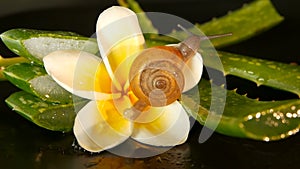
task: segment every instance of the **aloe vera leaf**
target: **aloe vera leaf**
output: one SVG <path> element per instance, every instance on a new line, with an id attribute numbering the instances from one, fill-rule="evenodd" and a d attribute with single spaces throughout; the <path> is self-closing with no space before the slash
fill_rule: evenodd
<path id="1" fill-rule="evenodd" d="M 7 67 L 4 71 L 4 75 L 6 79 L 7 79 L 13 84 L 21 89 L 38 97 L 45 101 L 51 102 L 62 103 L 67 103 L 72 102 L 72 94 L 67 91 L 61 87 L 48 75 L 47 74 L 43 67 L 33 65 L 29 63 L 18 63 Z"/>
<path id="2" fill-rule="evenodd" d="M 98 47 L 95 39 L 91 38 L 84 37 L 75 33 L 70 32 L 56 31 L 47 31 L 28 29 L 11 29 L 1 34 L 0 36 L 5 45 L 12 51 L 16 54 L 24 57 L 40 65 L 44 64 L 42 61 L 43 57 L 52 52 L 58 50 L 70 49 L 74 49 L 83 50 L 95 54 L 98 52 Z"/>
<path id="3" fill-rule="evenodd" d="M 184 94 L 183 104 L 188 111 L 193 116 L 202 124 L 208 127 L 215 126 L 215 119 L 221 119 L 216 130 L 216 132 L 230 136 L 268 141 L 277 140 L 285 138 L 298 132 L 300 125 L 300 99 L 277 101 L 261 101 L 250 99 L 245 96 L 241 96 L 233 91 L 227 91 L 227 94 L 225 108 L 223 114 L 214 113 L 209 111 L 211 103 L 211 86 L 218 92 L 224 92 L 224 88 L 210 84 L 207 80 L 202 79 L 199 85 L 200 96 L 200 106 L 192 100 L 198 99 L 193 97 L 194 94 L 192 92 Z M 209 112 L 212 120 L 207 119 Z M 196 108 L 200 111 L 191 111 Z M 219 100 L 212 100 L 215 102 Z M 205 123 L 206 119 L 209 121 Z"/>
<path id="4" fill-rule="evenodd" d="M 223 65 L 225 75 L 232 75 L 246 79 L 256 83 L 258 86 L 263 85 L 294 93 L 300 97 L 300 66 L 283 63 L 274 61 L 270 61 L 251 57 L 225 52 L 217 52 L 220 58 Z M 218 65 L 216 65 L 214 61 L 210 58 L 209 54 L 203 56 L 204 64 L 209 67 L 220 70 Z"/>
<path id="5" fill-rule="evenodd" d="M 207 35 L 219 34 L 221 33 L 232 32 L 233 34 L 232 36 L 224 38 L 212 39 L 211 41 L 213 45 L 217 48 L 219 48 L 230 45 L 235 44 L 259 34 L 259 33 L 267 30 L 282 22 L 285 19 L 278 13 L 270 0 L 256 0 L 251 3 L 245 5 L 241 8 L 235 11 L 229 13 L 225 16 L 218 18 L 206 23 L 202 24 L 196 24 L 196 27 L 202 31 Z"/>
<path id="6" fill-rule="evenodd" d="M 211 35 L 227 33 L 231 33 L 234 35 L 226 37 L 213 39 L 211 41 L 215 48 L 219 48 L 227 46 L 241 42 L 269 29 L 282 22 L 285 19 L 278 13 L 270 0 L 256 0 L 248 4 L 245 4 L 244 6 L 221 17 L 212 19 L 212 20 L 202 24 L 195 24 L 194 28 L 188 29 L 192 32 L 196 33 L 199 29 L 206 35 Z M 171 34 L 175 34 L 179 37 L 185 38 L 188 34 L 185 32 L 174 32 Z"/>
<path id="7" fill-rule="evenodd" d="M 270 0 L 256 0 L 248 4 L 246 4 L 242 7 L 234 11 L 229 12 L 228 14 L 223 16 L 219 18 L 213 18 L 212 20 L 202 24 L 195 23 L 195 27 L 188 29 L 190 31 L 198 35 L 199 29 L 205 34 L 208 35 L 227 33 L 231 32 L 233 35 L 228 37 L 213 39 L 211 41 L 215 48 L 219 48 L 235 44 L 250 38 L 256 35 L 273 27 L 278 24 L 285 19 L 278 13 Z M 127 4 L 125 5 L 137 13 L 138 13 L 143 11 L 137 2 L 133 0 L 127 0 Z M 185 32 L 181 31 L 175 31 L 168 35 L 171 37 L 176 37 L 179 39 L 184 39 L 189 35 Z M 148 23 L 152 21 L 147 16 L 139 18 L 141 23 Z M 149 26 L 149 24 L 141 24 L 142 29 L 147 29 Z M 155 40 L 157 36 L 153 36 L 148 38 L 152 39 L 150 40 Z"/>
<path id="8" fill-rule="evenodd" d="M 3 72 L 5 68 L 9 66 L 17 63 L 28 62 L 28 60 L 26 58 L 22 57 L 5 58 L 4 58 L 0 55 L 0 81 L 3 81 L 7 80 L 4 76 Z"/>
<path id="9" fill-rule="evenodd" d="M 15 111 L 25 118 L 39 126 L 50 130 L 67 132 L 72 130 L 73 125 L 74 121 L 76 115 L 74 105 L 73 103 L 62 104 L 58 104 L 46 102 L 24 91 L 20 91 L 12 94 L 5 100 L 8 105 Z M 86 104 L 86 100 L 82 100 L 75 104 L 81 107 Z"/>

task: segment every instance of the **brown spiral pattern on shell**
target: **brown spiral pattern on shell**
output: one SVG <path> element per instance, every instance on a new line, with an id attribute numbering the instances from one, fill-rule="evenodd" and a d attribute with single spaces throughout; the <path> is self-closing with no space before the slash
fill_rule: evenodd
<path id="1" fill-rule="evenodd" d="M 145 102 L 149 105 L 157 107 L 168 105 L 180 98 L 184 85 L 184 78 L 183 74 L 181 70 L 182 59 L 172 52 L 168 50 L 155 48 L 153 49 L 149 49 L 139 55 L 133 65 L 134 68 L 131 70 L 131 74 L 136 73 L 133 77 L 131 81 L 131 86 L 134 93 L 137 97 Z"/>

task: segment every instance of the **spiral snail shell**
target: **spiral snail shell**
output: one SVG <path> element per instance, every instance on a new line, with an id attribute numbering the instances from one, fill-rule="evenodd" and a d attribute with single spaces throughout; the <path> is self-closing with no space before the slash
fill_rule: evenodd
<path id="1" fill-rule="evenodd" d="M 186 62 L 194 56 L 195 56 L 200 46 L 200 41 L 202 40 L 221 37 L 231 35 L 229 34 L 216 35 L 208 37 L 203 37 L 191 34 L 189 37 L 177 45 L 171 46 L 160 46 L 149 48 L 143 51 L 137 56 L 133 62 L 130 72 L 129 76 L 131 89 L 134 94 L 139 100 L 135 103 L 131 109 L 135 112 L 142 112 L 146 110 L 150 106 L 155 107 L 159 107 L 168 105 L 179 99 L 184 88 L 185 82 L 185 78 L 182 69 L 186 66 Z"/>
<path id="2" fill-rule="evenodd" d="M 184 86 L 184 76 L 181 70 L 184 63 L 180 57 L 181 57 L 180 51 L 176 48 L 169 46 L 162 46 L 160 47 L 155 47 L 144 50 L 135 60 L 132 67 L 130 71 L 130 75 L 131 83 L 130 81 L 131 88 L 134 94 L 142 101 L 149 105 L 156 107 L 164 106 L 170 104 L 178 99 L 180 96 Z"/>
<path id="3" fill-rule="evenodd" d="M 191 36 L 176 46 L 159 46 L 146 49 L 139 54 L 134 61 L 130 70 L 129 76 L 131 89 L 135 95 L 139 100 L 134 104 L 133 109 L 135 111 L 141 112 L 147 109 L 148 106 L 159 107 L 168 105 L 179 99 L 183 90 L 185 83 L 185 78 L 182 70 L 185 65 L 185 63 L 190 58 L 195 55 L 199 47 L 200 39 L 195 36 Z"/>

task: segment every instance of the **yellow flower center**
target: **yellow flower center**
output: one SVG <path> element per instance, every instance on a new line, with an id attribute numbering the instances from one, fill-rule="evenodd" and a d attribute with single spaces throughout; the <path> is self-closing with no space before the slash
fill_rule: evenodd
<path id="1" fill-rule="evenodd" d="M 137 99 L 130 89 L 129 82 L 130 81 L 129 77 L 129 73 L 132 63 L 136 56 L 140 51 L 144 49 L 144 42 L 141 38 L 144 37 L 141 35 L 135 35 L 134 37 L 124 40 L 120 42 L 111 49 L 107 57 L 110 65 L 110 68 L 113 73 L 113 77 L 107 72 L 109 72 L 102 61 L 97 71 L 94 86 L 95 84 L 95 91 L 99 92 L 103 92 L 107 93 L 116 94 L 112 101 L 115 105 L 115 109 L 122 115 L 127 109 L 131 108 L 133 104 L 137 101 Z M 102 109 L 104 107 L 102 102 L 98 102 L 98 108 Z"/>

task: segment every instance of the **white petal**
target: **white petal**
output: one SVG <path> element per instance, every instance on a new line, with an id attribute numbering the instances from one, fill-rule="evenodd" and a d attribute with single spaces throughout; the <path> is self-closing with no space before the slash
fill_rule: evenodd
<path id="1" fill-rule="evenodd" d="M 120 125 L 117 129 L 113 127 L 110 122 L 111 118 L 115 119 L 114 115 L 119 115 L 117 111 L 116 114 L 111 114 L 110 117 L 103 114 L 99 112 L 99 108 L 96 101 L 91 101 L 84 107 L 79 112 L 76 117 L 73 129 L 76 138 L 80 146 L 87 150 L 91 152 L 99 152 L 116 146 L 123 142 L 131 135 L 132 129 L 131 123 L 128 121 L 117 121 L 119 117 L 112 123 L 120 123 Z M 111 113 L 110 111 L 105 113 Z"/>
<path id="2" fill-rule="evenodd" d="M 150 107 L 149 110 L 147 110 L 139 114 L 139 115 L 135 120 L 134 118 L 134 122 L 139 123 L 149 123 L 154 121 L 160 117 L 165 111 L 166 108 L 167 110 L 167 107 Z"/>
<path id="3" fill-rule="evenodd" d="M 129 38 L 134 36 L 138 36 L 141 43 L 142 44 L 144 43 L 144 39 L 141 31 L 137 17 L 135 13 L 129 9 L 124 7 L 116 6 L 114 6 L 107 9 L 101 13 L 98 19 L 96 28 L 97 32 L 97 38 L 98 44 L 101 54 L 101 56 L 106 56 L 109 52 L 110 49 L 115 45 L 121 41 Z"/>
<path id="4" fill-rule="evenodd" d="M 112 97 L 110 94 L 95 92 L 95 77 L 98 67 L 101 62 L 100 58 L 92 54 L 85 52 L 77 50 L 62 50 L 56 51 L 51 53 L 44 57 L 43 62 L 44 60 L 44 65 L 47 72 L 58 84 L 68 91 L 74 94 L 85 98 L 98 100 L 109 99 Z"/>
<path id="5" fill-rule="evenodd" d="M 164 109 L 162 115 L 154 121 L 150 123 L 135 123 L 134 130 L 133 135 L 132 133 L 132 138 L 142 143 L 157 146 L 173 146 L 178 145 L 184 143 L 187 139 L 190 127 L 190 123 L 189 118 L 187 114 L 179 102 L 175 102 L 163 108 Z"/>
<path id="6" fill-rule="evenodd" d="M 203 70 L 203 61 L 201 56 L 199 53 L 195 53 L 197 54 L 191 58 L 186 64 L 187 66 L 183 68 L 183 71 L 185 79 L 185 85 L 183 91 L 183 92 L 187 91 L 191 89 L 198 84 L 201 78 Z"/>
<path id="7" fill-rule="evenodd" d="M 198 84 L 201 78 L 203 71 L 203 61 L 202 57 L 200 53 L 196 53 L 192 58 L 188 60 L 186 64 L 183 68 L 182 70 L 185 78 L 185 83 L 184 87 L 183 92 L 185 92 L 191 89 Z M 177 47 L 180 45 L 178 44 L 170 44 L 166 46 L 172 46 Z"/>

